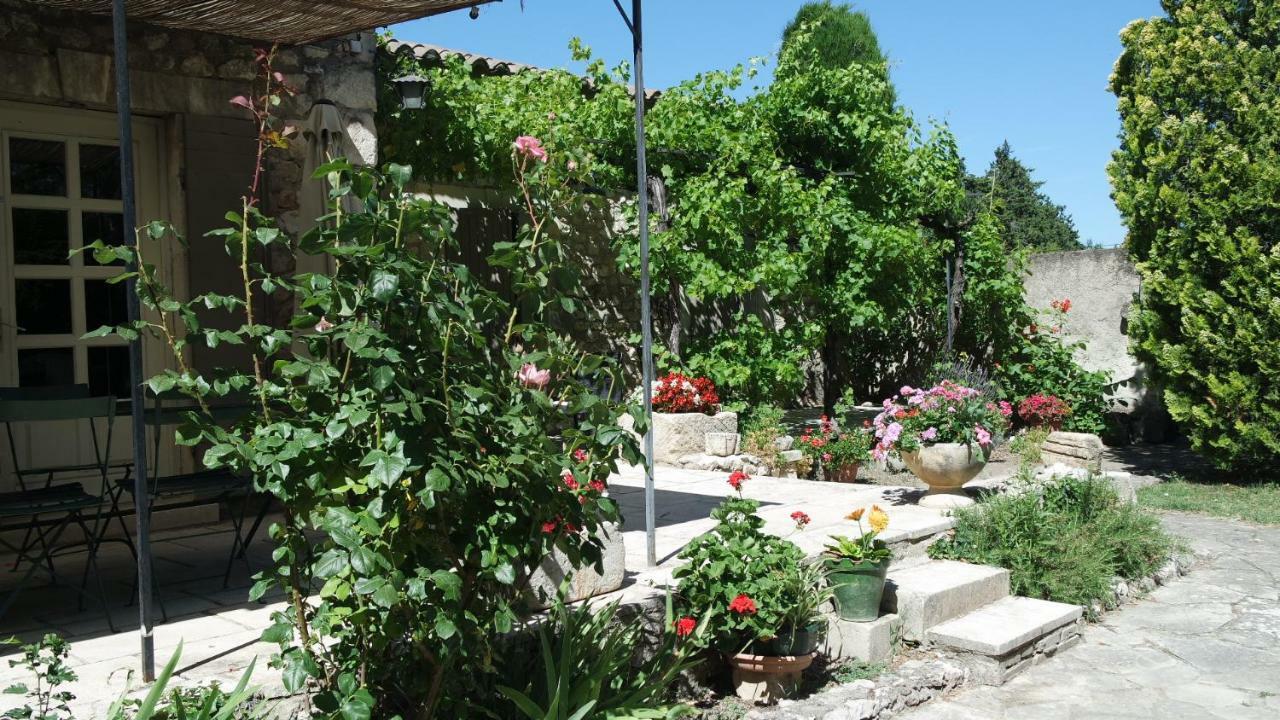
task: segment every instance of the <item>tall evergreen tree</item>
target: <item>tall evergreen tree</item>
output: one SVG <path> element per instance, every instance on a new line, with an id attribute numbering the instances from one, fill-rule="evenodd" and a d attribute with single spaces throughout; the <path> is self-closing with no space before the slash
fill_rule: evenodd
<path id="1" fill-rule="evenodd" d="M 1001 234 L 1008 248 L 1026 247 L 1036 251 L 1076 250 L 1084 247 L 1072 220 L 1064 206 L 1053 203 L 1050 197 L 1039 191 L 1044 182 L 1032 180 L 1032 171 L 1014 156 L 1007 140 L 995 152 L 995 158 L 985 174 L 981 176 L 967 175 L 966 190 L 970 207 L 976 211 L 991 210 L 1001 223 Z"/>
<path id="2" fill-rule="evenodd" d="M 798 32 L 807 26 L 808 32 L 804 45 L 815 50 L 820 64 L 829 68 L 843 68 L 853 63 L 884 65 L 886 60 L 866 13 L 854 10 L 849 4 L 833 5 L 830 0 L 808 2 L 802 6 L 784 30 L 782 40 L 785 47 L 794 42 Z"/>

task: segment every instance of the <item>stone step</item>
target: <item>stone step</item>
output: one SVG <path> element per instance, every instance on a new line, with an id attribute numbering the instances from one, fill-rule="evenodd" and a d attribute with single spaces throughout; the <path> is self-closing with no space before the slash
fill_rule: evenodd
<path id="1" fill-rule="evenodd" d="M 874 621 L 858 622 L 841 619 L 833 610 L 825 614 L 828 626 L 819 650 L 830 660 L 849 659 L 871 664 L 888 662 L 892 658 L 899 634 L 900 618 L 895 614 L 882 615 Z"/>
<path id="2" fill-rule="evenodd" d="M 927 630 L 927 640 L 932 644 L 957 651 L 972 670 L 974 678 L 981 682 L 997 685 L 1029 666 L 1076 642 L 1079 637 L 1079 621 L 1083 610 L 1080 606 L 1017 596 L 1004 598 Z"/>
<path id="3" fill-rule="evenodd" d="M 902 617 L 902 638 L 914 642 L 923 642 L 930 628 L 966 614 L 1009 595 L 1009 573 L 1006 569 L 947 560 L 932 560 L 918 565 L 902 568 L 890 566 L 881 610 L 887 613 L 896 613 Z"/>

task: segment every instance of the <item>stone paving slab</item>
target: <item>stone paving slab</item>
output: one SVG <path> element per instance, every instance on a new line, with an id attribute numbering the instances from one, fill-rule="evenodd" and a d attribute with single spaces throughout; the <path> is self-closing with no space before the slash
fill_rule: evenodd
<path id="1" fill-rule="evenodd" d="M 1103 622 L 1085 627 L 1080 644 L 1022 673 L 1001 687 L 976 687 L 899 716 L 905 720 L 1083 720 L 1096 718 L 1182 720 L 1273 720 L 1280 716 L 1280 602 L 1277 598 L 1280 576 L 1280 528 L 1170 512 L 1163 517 L 1166 529 L 1187 539 L 1194 550 L 1204 557 L 1188 575 L 1156 590 L 1145 599 L 1104 616 Z"/>

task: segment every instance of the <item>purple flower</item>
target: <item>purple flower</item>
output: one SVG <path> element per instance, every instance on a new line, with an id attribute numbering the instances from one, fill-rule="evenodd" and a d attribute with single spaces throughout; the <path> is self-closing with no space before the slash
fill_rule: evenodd
<path id="1" fill-rule="evenodd" d="M 903 427 L 899 422 L 894 422 L 886 427 L 882 440 L 882 442 L 886 447 L 890 446 L 898 440 L 903 429 Z"/>
<path id="2" fill-rule="evenodd" d="M 933 441 L 937 438 L 938 432 L 936 427 L 929 427 L 919 435 L 921 441 Z"/>

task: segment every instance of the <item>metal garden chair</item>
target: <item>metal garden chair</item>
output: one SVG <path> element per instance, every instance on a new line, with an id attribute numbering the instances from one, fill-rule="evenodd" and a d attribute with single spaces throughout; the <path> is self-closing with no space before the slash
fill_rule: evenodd
<path id="1" fill-rule="evenodd" d="M 105 491 L 111 466 L 110 452 L 116 409 L 116 397 L 77 397 L 85 393 L 78 385 L 58 388 L 4 388 L 0 398 L 0 421 L 5 424 L 18 491 L 0 493 L 0 544 L 16 553 L 15 572 L 27 560 L 28 566 L 18 583 L 0 605 L 0 616 L 8 609 L 38 571 L 44 571 L 55 585 L 59 583 L 53 560 L 55 555 L 74 547 L 59 548 L 57 544 L 68 526 L 75 525 L 83 531 L 86 561 L 78 592 L 85 598 L 89 574 L 94 574 L 98 588 L 98 598 L 111 630 L 115 629 L 106 601 L 105 590 L 97 563 L 103 517 L 103 496 L 87 493 L 80 481 L 54 484 L 62 477 L 96 474 Z M 24 467 L 13 432 L 14 425 L 29 425 L 57 421 L 84 421 L 93 437 L 94 463 Z M 26 530 L 21 546 L 16 546 L 4 539 L 3 531 Z M 99 443 L 95 421 L 105 419 L 105 442 Z M 44 477 L 43 484 L 30 479 Z"/>
<path id="2" fill-rule="evenodd" d="M 152 405 L 145 412 L 145 423 L 151 435 L 152 460 L 149 464 L 147 511 L 193 507 L 214 502 L 226 507 L 233 526 L 233 540 L 223 573 L 223 588 L 227 587 L 236 558 L 243 560 L 247 568 L 252 572 L 246 551 L 270 507 L 270 496 L 264 496 L 251 525 L 246 529 L 247 512 L 255 495 L 251 478 L 223 470 L 209 470 L 161 475 L 158 466 L 162 440 L 167 432 L 185 423 L 189 411 L 198 410 L 190 401 L 171 394 L 151 395 Z M 126 494 L 133 500 L 135 508 L 140 508 L 132 478 L 127 477 L 119 479 L 110 491 L 111 513 L 127 532 L 120 504 Z M 212 407 L 214 420 L 231 422 L 244 416 L 248 405 L 237 404 Z M 131 542 L 129 546 L 136 559 L 136 549 Z M 238 508 L 231 506 L 235 500 L 240 500 Z M 161 613 L 168 616 L 161 601 Z"/>

